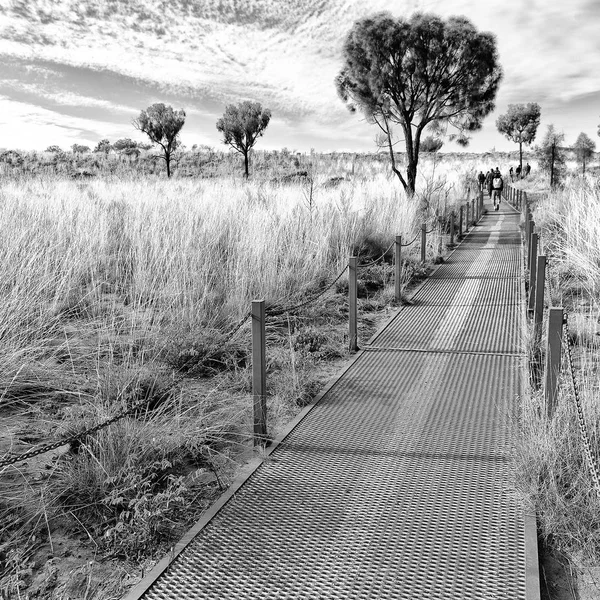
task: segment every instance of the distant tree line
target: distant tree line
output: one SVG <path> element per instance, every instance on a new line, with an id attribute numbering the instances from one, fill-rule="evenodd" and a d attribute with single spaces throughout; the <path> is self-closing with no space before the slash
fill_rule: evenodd
<path id="1" fill-rule="evenodd" d="M 343 66 L 334 81 L 339 95 L 350 111 L 360 110 L 369 122 L 379 127 L 378 144 L 388 152 L 392 171 L 398 178 L 408 195 L 414 195 L 420 152 L 439 152 L 443 144 L 443 138 L 450 128 L 449 139 L 467 146 L 470 134 L 481 129 L 484 119 L 495 109 L 495 100 L 503 74 L 499 61 L 496 39 L 491 32 L 479 32 L 465 16 L 451 17 L 445 20 L 434 14 L 416 13 L 409 18 L 395 17 L 386 11 L 358 20 L 347 34 L 343 48 Z M 185 123 L 186 113 L 161 103 L 156 103 L 143 110 L 133 122 L 134 128 L 148 136 L 150 143 L 144 145 L 125 137 L 111 144 L 107 139 L 100 140 L 92 152 L 88 146 L 72 144 L 73 154 L 117 152 L 124 155 L 137 155 L 141 149 L 157 148 L 169 178 L 181 152 L 180 133 Z M 251 150 L 265 131 L 271 119 L 271 111 L 257 102 L 243 101 L 228 105 L 216 124 L 223 143 L 243 155 L 245 178 L 249 177 Z M 541 168 L 548 172 L 553 187 L 565 172 L 565 150 L 573 150 L 584 174 L 595 149 L 595 144 L 583 131 L 571 148 L 564 148 L 564 135 L 551 124 L 536 152 Z M 519 165 L 522 172 L 523 146 L 529 146 L 534 142 L 541 117 L 540 105 L 533 102 L 526 104 L 509 104 L 507 112 L 496 119 L 497 131 L 519 146 Z M 396 164 L 396 145 L 404 142 L 406 170 L 403 174 Z M 47 152 L 60 152 L 60 147 L 50 146 Z M 399 127 L 401 135 L 399 140 L 394 127 Z"/>

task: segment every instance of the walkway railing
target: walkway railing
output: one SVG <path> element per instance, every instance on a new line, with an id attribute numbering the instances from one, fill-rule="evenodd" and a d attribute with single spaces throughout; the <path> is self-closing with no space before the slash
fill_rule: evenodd
<path id="1" fill-rule="evenodd" d="M 574 345 L 573 338 L 569 332 L 569 316 L 563 306 L 552 306 L 552 298 L 549 292 L 546 277 L 546 271 L 548 264 L 548 256 L 537 253 L 540 246 L 540 234 L 533 219 L 532 208 L 525 191 L 509 185 L 504 190 L 504 198 L 522 212 L 524 220 L 524 230 L 526 254 L 526 266 L 528 277 L 526 281 L 527 299 L 527 314 L 533 323 L 533 353 L 541 355 L 541 347 L 544 307 L 548 305 L 547 331 L 545 353 L 546 358 L 543 376 L 543 391 L 547 417 L 552 420 L 557 405 L 562 359 L 562 352 L 566 349 L 566 356 L 575 404 L 583 453 L 596 492 L 600 500 L 600 470 L 595 460 L 589 435 L 590 428 L 585 418 L 581 400 L 581 395 L 573 362 L 572 350 Z M 535 385 L 541 385 L 542 377 L 533 377 Z M 539 365 L 534 365 L 533 369 L 539 369 Z"/>
<path id="2" fill-rule="evenodd" d="M 266 305 L 264 300 L 253 301 L 251 309 L 227 334 L 224 344 L 229 343 L 248 322 L 252 322 L 252 370 L 254 417 L 254 445 L 268 443 L 266 398 L 267 394 L 266 363 L 266 338 L 265 329 L 267 320 L 274 317 L 293 314 L 314 303 L 330 291 L 344 275 L 348 274 L 349 336 L 349 352 L 358 351 L 358 269 L 374 266 L 384 261 L 394 247 L 394 297 L 398 303 L 402 297 L 402 249 L 411 247 L 420 239 L 420 260 L 423 265 L 427 260 L 427 236 L 439 229 L 440 241 L 446 234 L 449 239 L 448 246 L 453 247 L 456 239 L 462 239 L 483 216 L 483 193 L 479 192 L 477 197 L 467 201 L 458 208 L 458 215 L 453 211 L 445 218 L 438 218 L 429 229 L 426 223 L 422 224 L 418 233 L 406 244 L 398 234 L 395 239 L 380 257 L 368 263 L 360 264 L 358 256 L 351 256 L 347 264 L 326 286 L 313 296 L 299 303 L 290 306 Z M 147 410 L 152 398 L 144 398 L 131 406 L 118 412 L 109 418 L 77 433 L 39 446 L 18 454 L 10 453 L 0 460 L 1 469 L 68 445 L 76 444 L 119 421 Z M 187 375 L 181 374 L 171 382 L 172 389 L 179 384 Z M 184 365 L 178 370 L 182 373 L 185 369 Z"/>

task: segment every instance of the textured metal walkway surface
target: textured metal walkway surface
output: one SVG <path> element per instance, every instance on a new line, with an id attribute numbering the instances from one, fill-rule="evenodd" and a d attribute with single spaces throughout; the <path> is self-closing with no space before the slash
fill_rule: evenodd
<path id="1" fill-rule="evenodd" d="M 167 599 L 234 599 L 505 600 L 532 599 L 538 596 L 528 593 L 525 515 L 514 494 L 510 458 L 515 415 L 524 359 L 519 338 L 521 318 L 521 246 L 517 213 L 503 203 L 501 212 L 490 211 L 460 246 L 413 297 L 413 304 L 402 308 L 310 410 L 306 412 L 260 466 L 189 533 L 186 546 L 168 567 L 164 561 L 128 598 Z"/>

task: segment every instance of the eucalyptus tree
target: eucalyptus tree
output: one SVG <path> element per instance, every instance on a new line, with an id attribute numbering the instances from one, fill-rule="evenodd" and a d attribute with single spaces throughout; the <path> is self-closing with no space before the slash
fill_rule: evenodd
<path id="1" fill-rule="evenodd" d="M 585 133 L 581 131 L 573 147 L 575 153 L 578 160 L 581 161 L 582 167 L 582 173 L 585 174 L 586 166 L 588 159 L 592 157 L 596 147 L 595 142 Z"/>
<path id="2" fill-rule="evenodd" d="M 244 158 L 245 178 L 249 178 L 249 151 L 256 143 L 258 137 L 262 136 L 270 121 L 271 111 L 263 107 L 259 102 L 242 101 L 236 105 L 232 104 L 226 106 L 225 113 L 216 123 L 217 130 L 223 134 L 223 142 L 242 154 Z"/>
<path id="3" fill-rule="evenodd" d="M 512 141 L 519 144 L 519 171 L 522 172 L 522 148 L 523 144 L 529 145 L 534 141 L 540 121 L 541 111 L 539 104 L 535 103 L 529 103 L 527 104 L 509 104 L 507 112 L 499 117 L 496 122 L 496 126 L 499 132 Z"/>
<path id="4" fill-rule="evenodd" d="M 171 163 L 172 157 L 179 143 L 179 134 L 185 122 L 186 115 L 184 109 L 176 110 L 162 103 L 156 103 L 144 110 L 142 110 L 139 117 L 133 121 L 134 127 L 147 135 L 152 143 L 161 147 L 163 153 L 162 157 L 165 161 L 167 172 L 167 177 L 171 177 Z"/>
<path id="5" fill-rule="evenodd" d="M 409 195 L 414 195 L 422 136 L 426 130 L 439 134 L 451 127 L 450 139 L 467 146 L 469 133 L 481 129 L 483 120 L 494 108 L 494 102 L 502 76 L 495 36 L 488 32 L 479 32 L 466 17 L 458 16 L 444 20 L 437 15 L 417 13 L 409 18 L 395 18 L 386 11 L 357 21 L 347 35 L 343 48 L 344 64 L 335 81 L 339 95 L 351 111 L 361 110 L 369 122 L 376 124 L 382 131 L 389 150 L 392 169 Z M 395 142 L 392 127 L 399 124 L 403 133 L 407 164 L 405 178 L 396 165 L 394 150 Z"/>

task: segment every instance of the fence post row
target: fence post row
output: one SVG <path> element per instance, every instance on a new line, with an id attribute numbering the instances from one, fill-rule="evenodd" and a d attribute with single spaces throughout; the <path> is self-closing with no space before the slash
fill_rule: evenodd
<path id="1" fill-rule="evenodd" d="M 251 311 L 252 321 L 252 382 L 254 413 L 254 445 L 266 444 L 267 428 L 266 383 L 266 352 L 265 319 L 265 303 L 263 299 L 259 301 L 252 301 L 252 307 Z"/>
<path id="2" fill-rule="evenodd" d="M 421 224 L 421 263 L 425 265 L 426 259 L 426 240 L 427 234 L 426 227 L 426 223 Z"/>
<path id="3" fill-rule="evenodd" d="M 564 312 L 562 307 L 554 307 L 549 309 L 546 362 L 546 372 L 544 392 L 547 414 L 548 418 L 552 418 L 557 403 L 558 391 L 558 377 L 560 370 Z"/>
<path id="4" fill-rule="evenodd" d="M 397 235 L 395 239 L 395 295 L 395 299 L 398 303 L 401 298 L 401 274 L 402 266 L 401 262 L 402 246 L 402 235 Z"/>
<path id="5" fill-rule="evenodd" d="M 357 257 L 350 257 L 349 260 L 349 352 L 355 352 L 358 350 L 357 339 Z"/>

